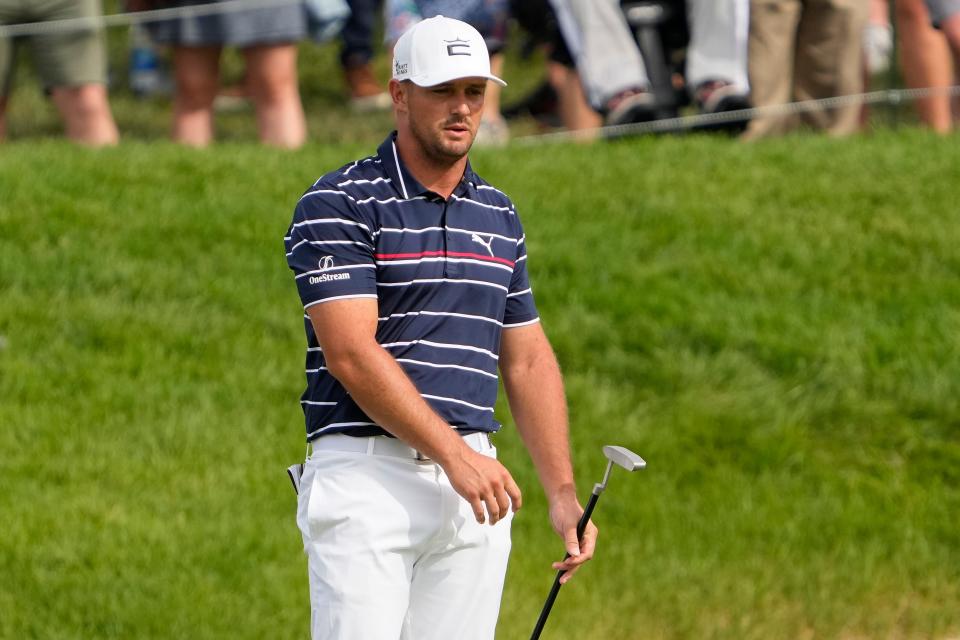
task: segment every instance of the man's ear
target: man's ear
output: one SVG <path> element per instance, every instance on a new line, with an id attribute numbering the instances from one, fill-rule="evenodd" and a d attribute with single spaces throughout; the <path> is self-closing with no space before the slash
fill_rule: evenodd
<path id="1" fill-rule="evenodd" d="M 408 87 L 406 82 L 401 82 L 395 79 L 391 79 L 388 86 L 394 108 L 402 111 L 406 111 Z"/>

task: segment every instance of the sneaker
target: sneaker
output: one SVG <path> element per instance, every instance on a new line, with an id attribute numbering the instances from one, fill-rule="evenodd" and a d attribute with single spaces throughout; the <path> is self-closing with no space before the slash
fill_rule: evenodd
<path id="1" fill-rule="evenodd" d="M 510 138 L 510 133 L 509 128 L 504 118 L 486 119 L 481 120 L 476 137 L 474 141 L 474 145 L 482 147 L 502 147 L 506 145 Z"/>
<path id="2" fill-rule="evenodd" d="M 710 114 L 743 110 L 752 107 L 749 96 L 741 90 L 729 82 L 717 80 L 700 83 L 693 92 L 693 100 L 703 114 Z M 702 131 L 714 131 L 723 132 L 733 135 L 739 135 L 745 131 L 750 121 L 749 116 L 733 121 L 703 125 L 696 129 Z"/>
<path id="3" fill-rule="evenodd" d="M 377 82 L 369 63 L 344 69 L 344 76 L 350 92 L 349 106 L 352 111 L 359 113 L 365 113 L 390 109 L 392 101 L 389 93 L 383 91 L 381 87 Z"/>
<path id="4" fill-rule="evenodd" d="M 702 113 L 716 113 L 746 109 L 751 107 L 749 96 L 730 82 L 719 80 L 711 80 L 700 83 L 695 89 L 693 95 L 694 100 Z"/>
<path id="5" fill-rule="evenodd" d="M 635 88 L 622 91 L 606 102 L 604 110 L 605 114 L 604 124 L 608 126 L 649 121 L 656 118 L 654 97 L 647 89 Z"/>

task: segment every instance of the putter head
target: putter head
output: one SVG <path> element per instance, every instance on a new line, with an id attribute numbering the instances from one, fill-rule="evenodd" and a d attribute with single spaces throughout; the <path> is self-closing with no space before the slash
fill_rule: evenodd
<path id="1" fill-rule="evenodd" d="M 603 453 L 609 461 L 626 470 L 631 472 L 646 467 L 646 462 L 638 455 L 623 447 L 608 445 L 603 447 Z"/>

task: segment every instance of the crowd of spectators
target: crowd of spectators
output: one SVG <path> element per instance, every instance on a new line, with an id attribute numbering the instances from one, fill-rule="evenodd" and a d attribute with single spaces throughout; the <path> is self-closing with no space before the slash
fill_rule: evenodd
<path id="1" fill-rule="evenodd" d="M 494 0 L 287 0 L 225 10 L 230 0 L 213 0 L 222 10 L 187 12 L 146 22 L 146 32 L 171 63 L 173 139 L 188 146 L 206 146 L 214 140 L 214 105 L 224 89 L 220 85 L 220 60 L 224 46 L 240 49 L 246 67 L 241 86 L 233 90 L 253 105 L 261 142 L 292 149 L 306 143 L 307 127 L 299 91 L 297 53 L 301 40 L 325 41 L 331 34 L 329 16 L 343 16 L 336 24 L 346 103 L 357 113 L 390 109 L 390 97 L 371 64 L 381 46 L 389 51 L 401 34 L 416 22 L 438 14 L 472 23 L 487 41 L 494 73 L 501 76 L 511 18 L 522 28 L 512 32 L 526 43 L 525 49 L 544 48 L 547 62 L 541 90 L 502 110 L 499 87 L 490 86 L 477 144 L 502 145 L 510 136 L 505 116 L 525 110 L 591 138 L 599 126 L 654 120 L 690 110 L 708 114 L 864 93 L 873 77 L 897 64 L 906 87 L 953 87 L 960 64 L 960 0 Z M 0 34 L 0 139 L 5 134 L 5 115 L 15 52 L 28 45 L 39 78 L 63 120 L 67 138 L 94 146 L 115 144 L 119 138 L 108 101 L 104 29 L 89 23 L 83 26 L 14 37 Z M 863 128 L 867 112 L 860 104 L 853 103 L 783 116 L 760 109 L 752 119 L 730 120 L 726 128 L 749 139 L 778 135 L 802 125 L 834 135 L 848 135 Z M 0 26 L 100 16 L 103 9 L 101 0 L 0 0 Z M 946 91 L 916 101 L 920 121 L 938 132 L 949 132 L 954 124 L 950 98 Z M 210 5 L 211 0 L 126 0 L 127 11 L 142 11 Z"/>

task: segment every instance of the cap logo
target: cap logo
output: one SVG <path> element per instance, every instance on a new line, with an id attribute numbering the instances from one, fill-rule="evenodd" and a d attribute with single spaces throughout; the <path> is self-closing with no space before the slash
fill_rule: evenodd
<path id="1" fill-rule="evenodd" d="M 395 63 L 395 76 L 402 76 L 407 74 L 408 67 L 408 63 L 401 63 L 397 60 Z"/>
<path id="2" fill-rule="evenodd" d="M 455 39 L 453 40 L 446 40 L 442 41 L 447 45 L 447 52 L 448 56 L 455 56 L 460 55 L 471 56 L 469 49 L 471 44 L 466 40 Z"/>

